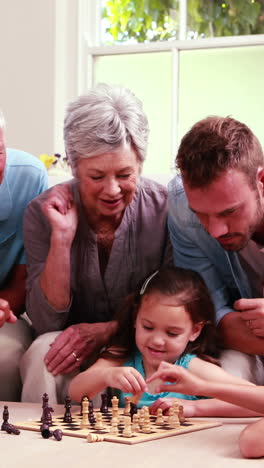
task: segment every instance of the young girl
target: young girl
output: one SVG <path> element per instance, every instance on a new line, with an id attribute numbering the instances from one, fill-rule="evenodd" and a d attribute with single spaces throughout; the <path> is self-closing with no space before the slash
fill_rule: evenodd
<path id="1" fill-rule="evenodd" d="M 155 391 L 180 391 L 192 395 L 196 394 L 218 398 L 230 403 L 235 403 L 252 410 L 264 412 L 264 386 L 252 386 L 250 387 L 243 385 L 210 381 L 203 379 L 192 374 L 179 366 L 174 366 L 166 362 L 162 362 L 157 371 L 146 381 L 150 383 L 155 380 L 160 379 L 167 382 L 171 382 L 174 384 L 158 384 Z M 239 443 L 242 455 L 248 458 L 256 458 L 264 456 L 263 436 L 264 424 L 264 418 L 244 428 L 240 436 Z"/>
<path id="2" fill-rule="evenodd" d="M 128 394 L 142 394 L 138 406 L 150 405 L 150 412 L 154 414 L 160 408 L 167 411 L 175 398 L 185 398 L 184 407 L 186 416 L 230 416 L 253 415 L 251 412 L 217 400 L 203 399 L 199 396 L 189 396 L 173 391 L 164 391 L 156 395 L 155 388 L 158 382 L 150 382 L 147 387 L 146 381 L 158 368 L 162 361 L 176 364 L 190 370 L 194 374 L 203 378 L 218 381 L 251 385 L 250 383 L 227 374 L 223 369 L 212 363 L 213 359 L 208 357 L 215 352 L 214 308 L 207 287 L 198 273 L 180 268 L 172 267 L 154 273 L 145 282 L 139 292 L 122 312 L 119 322 L 119 334 L 103 353 L 96 363 L 87 370 L 81 373 L 72 380 L 69 390 L 71 398 L 76 401 L 80 401 L 84 394 L 92 398 L 106 387 L 111 387 L 120 390 L 120 406 L 124 406 L 124 397 Z"/>

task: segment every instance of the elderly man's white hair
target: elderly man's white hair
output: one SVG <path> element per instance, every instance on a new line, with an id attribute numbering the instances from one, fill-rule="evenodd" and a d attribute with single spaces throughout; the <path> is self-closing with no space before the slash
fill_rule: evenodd
<path id="1" fill-rule="evenodd" d="M 0 129 L 4 130 L 5 128 L 5 119 L 3 114 L 0 108 Z"/>

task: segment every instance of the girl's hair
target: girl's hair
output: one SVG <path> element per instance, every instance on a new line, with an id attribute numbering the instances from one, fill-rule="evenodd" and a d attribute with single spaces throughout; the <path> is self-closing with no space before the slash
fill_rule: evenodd
<path id="1" fill-rule="evenodd" d="M 193 353 L 205 360 L 216 362 L 217 353 L 215 319 L 215 312 L 213 303 L 206 285 L 201 276 L 196 272 L 191 270 L 178 267 L 167 267 L 156 272 L 148 277 L 145 281 L 139 292 L 132 294 L 126 298 L 122 308 L 118 312 L 115 318 L 118 322 L 118 332 L 100 356 L 107 358 L 117 358 L 123 360 L 130 356 L 136 349 L 134 324 L 143 299 L 146 296 L 155 293 L 159 293 L 168 296 L 175 296 L 175 306 L 184 306 L 193 323 L 203 322 L 203 327 L 200 334 L 194 342 L 189 342 L 183 353 Z"/>

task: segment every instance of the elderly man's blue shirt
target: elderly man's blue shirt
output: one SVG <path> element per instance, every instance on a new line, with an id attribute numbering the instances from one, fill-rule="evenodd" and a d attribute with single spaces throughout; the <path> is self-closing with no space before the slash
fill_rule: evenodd
<path id="1" fill-rule="evenodd" d="M 48 187 L 48 179 L 46 169 L 42 162 L 35 157 L 25 152 L 18 150 L 8 149 L 5 169 L 3 181 L 0 185 L 0 283 L 0 287 L 4 286 L 6 280 L 14 265 L 26 263 L 23 244 L 22 229 L 24 212 L 28 203 Z"/>

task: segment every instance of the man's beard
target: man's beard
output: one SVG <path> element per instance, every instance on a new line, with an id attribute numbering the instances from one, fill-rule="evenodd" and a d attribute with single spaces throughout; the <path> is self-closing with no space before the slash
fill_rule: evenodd
<path id="1" fill-rule="evenodd" d="M 263 210 L 260 199 L 259 193 L 257 191 L 256 198 L 257 205 L 254 219 L 248 227 L 248 229 L 247 233 L 236 232 L 222 237 L 224 240 L 224 238 L 228 239 L 228 237 L 236 236 L 240 236 L 242 241 L 238 244 L 232 247 L 232 243 L 229 247 L 228 245 L 224 247 L 222 246 L 225 250 L 230 251 L 239 251 L 246 247 L 249 241 L 256 232 L 264 222 L 264 215 Z M 221 246 L 221 242 L 219 242 L 220 244 Z"/>

